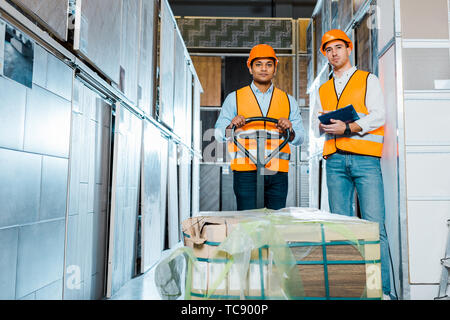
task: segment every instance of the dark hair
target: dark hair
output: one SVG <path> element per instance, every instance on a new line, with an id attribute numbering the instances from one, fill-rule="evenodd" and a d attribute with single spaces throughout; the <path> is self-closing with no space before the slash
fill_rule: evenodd
<path id="1" fill-rule="evenodd" d="M 256 57 L 258 58 L 254 58 L 250 63 L 251 68 L 253 66 L 253 62 L 258 59 L 263 59 L 263 58 L 272 60 L 275 65 L 276 63 L 276 59 L 272 57 Z"/>
<path id="2" fill-rule="evenodd" d="M 326 46 L 329 42 L 339 40 L 345 43 L 346 47 L 349 48 L 349 43 L 346 41 L 342 39 L 333 39 L 335 40 L 331 40 L 327 42 L 324 44 L 323 44 L 322 48 L 325 52 Z"/>

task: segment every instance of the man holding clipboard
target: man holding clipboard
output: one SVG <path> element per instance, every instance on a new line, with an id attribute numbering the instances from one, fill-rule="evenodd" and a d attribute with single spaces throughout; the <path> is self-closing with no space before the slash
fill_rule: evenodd
<path id="1" fill-rule="evenodd" d="M 384 190 L 380 162 L 382 154 L 384 135 L 385 112 L 384 99 L 379 80 L 375 75 L 352 66 L 349 58 L 354 44 L 343 31 L 335 29 L 327 32 L 323 36 L 320 50 L 327 58 L 333 69 L 333 77 L 322 85 L 316 93 L 313 103 L 313 110 L 314 114 L 312 127 L 316 137 L 325 134 L 323 156 L 326 161 L 326 173 L 330 212 L 350 216 L 354 216 L 353 203 L 355 187 L 358 195 L 362 218 L 379 223 L 380 233 L 381 265 L 382 289 L 384 299 L 388 299 L 390 294 L 389 249 L 384 223 L 385 217 Z M 333 119 L 331 112 L 342 119 Z M 320 116 L 325 123 L 318 121 Z"/>

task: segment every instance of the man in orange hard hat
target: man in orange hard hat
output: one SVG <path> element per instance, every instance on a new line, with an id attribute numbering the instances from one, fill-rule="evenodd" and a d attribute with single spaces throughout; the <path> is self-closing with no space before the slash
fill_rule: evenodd
<path id="1" fill-rule="evenodd" d="M 385 211 L 383 182 L 380 164 L 382 153 L 384 137 L 385 110 L 383 94 L 378 78 L 373 74 L 358 69 L 350 64 L 350 55 L 353 48 L 353 44 L 349 37 L 341 30 L 334 29 L 326 32 L 323 36 L 320 50 L 327 58 L 333 69 L 333 77 L 322 85 L 316 93 L 314 105 L 313 128 L 315 135 L 325 134 L 323 156 L 326 160 L 326 174 L 330 211 L 334 213 L 353 216 L 353 203 L 355 187 L 358 195 L 362 218 L 379 223 L 380 237 L 382 289 L 384 298 L 388 299 L 390 294 L 389 249 L 385 226 Z M 331 120 L 331 124 L 323 124 L 318 121 L 319 114 L 336 110 L 352 104 L 361 119 L 348 123 L 338 120 Z"/>
<path id="2" fill-rule="evenodd" d="M 273 48 L 266 44 L 258 44 L 251 49 L 247 63 L 248 69 L 253 78 L 252 83 L 229 94 L 226 98 L 222 106 L 221 112 L 215 126 L 216 137 L 217 141 L 226 141 L 233 126 L 244 131 L 257 130 L 280 131 L 290 130 L 290 144 L 298 146 L 304 141 L 304 131 L 301 118 L 296 100 L 292 96 L 273 86 L 272 81 L 276 73 L 278 60 Z M 229 155 L 231 155 L 231 168 L 233 172 L 233 187 L 237 202 L 237 210 L 256 209 L 256 184 L 257 178 L 256 165 L 238 149 L 234 142 L 228 141 L 228 147 Z M 285 207 L 288 190 L 288 176 L 290 153 L 289 143 L 265 166 L 266 172 L 264 179 L 264 207 L 272 209 L 280 209 Z M 246 124 L 246 119 L 253 117 L 266 117 L 278 119 L 278 124 L 260 121 Z M 266 142 L 266 152 L 269 152 L 279 146 L 282 141 L 277 139 Z M 250 153 L 255 154 L 257 144 L 250 140 L 242 143 Z"/>

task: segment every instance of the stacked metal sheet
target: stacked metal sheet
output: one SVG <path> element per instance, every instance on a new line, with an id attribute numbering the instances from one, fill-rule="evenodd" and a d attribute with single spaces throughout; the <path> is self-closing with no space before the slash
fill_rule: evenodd
<path id="1" fill-rule="evenodd" d="M 52 30 L 57 37 L 64 41 L 68 40 L 67 39 L 68 27 L 68 16 L 69 0 L 11 0 L 16 4 L 27 12 L 27 13 L 32 15 L 48 26 L 50 30 Z"/>
<path id="2" fill-rule="evenodd" d="M 167 1 L 161 1 L 160 44 L 160 51 L 166 53 L 159 56 L 160 79 L 159 98 L 159 111 L 158 115 L 160 120 L 172 129 L 174 122 L 174 74 L 175 70 L 174 66 L 175 52 L 175 23 L 171 14 L 170 8 Z"/>
<path id="3" fill-rule="evenodd" d="M 97 94 L 76 80 L 74 86 L 74 94 L 72 116 L 72 124 L 69 199 L 67 229 L 66 267 L 65 274 L 64 299 L 101 299 L 103 295 L 105 273 L 106 249 L 108 210 L 110 154 L 111 106 L 107 103 Z"/>
<path id="4" fill-rule="evenodd" d="M 143 151 L 141 187 L 142 226 L 141 230 L 141 272 L 145 272 L 159 259 L 164 247 L 164 242 L 166 223 L 167 166 L 168 144 L 168 140 L 162 136 L 158 129 L 149 123 L 144 122 Z"/>
<path id="5" fill-rule="evenodd" d="M 109 267 L 107 292 L 108 296 L 115 293 L 128 281 L 135 275 L 136 249 L 138 210 L 138 196 L 140 171 L 141 149 L 142 121 L 121 105 L 116 105 L 116 116 L 112 173 L 111 208 L 110 218 L 111 228 L 109 240 L 109 246 L 108 265 Z"/>
<path id="6" fill-rule="evenodd" d="M 74 49 L 83 57 L 89 61 L 104 73 L 110 79 L 118 85 L 120 81 L 120 68 L 118 62 L 120 62 L 121 44 L 121 30 L 122 0 L 113 0 L 109 1 L 95 0 L 89 1 L 78 1 L 75 13 L 75 20 Z M 109 14 L 102 14 L 107 11 Z"/>

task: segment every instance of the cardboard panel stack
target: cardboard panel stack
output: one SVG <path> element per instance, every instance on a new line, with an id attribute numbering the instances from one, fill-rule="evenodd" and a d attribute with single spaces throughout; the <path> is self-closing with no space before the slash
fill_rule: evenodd
<path id="1" fill-rule="evenodd" d="M 191 248 L 198 259 L 186 286 L 190 291 L 187 296 L 193 299 L 240 299 L 318 299 L 381 299 L 381 287 L 380 254 L 378 224 L 357 218 L 349 218 L 312 209 L 290 208 L 268 213 L 261 211 L 247 211 L 240 216 L 234 212 L 206 212 L 211 215 L 194 217 L 183 221 L 184 245 Z M 284 283 L 280 274 L 288 272 L 289 277 Z M 252 228 L 256 225 L 264 229 Z M 247 254 L 250 260 L 243 258 Z M 285 269 L 290 265 L 292 269 Z"/>

